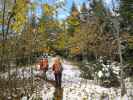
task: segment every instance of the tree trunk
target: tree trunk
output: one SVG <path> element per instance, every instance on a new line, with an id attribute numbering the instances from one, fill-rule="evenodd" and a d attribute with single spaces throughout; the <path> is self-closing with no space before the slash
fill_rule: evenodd
<path id="1" fill-rule="evenodd" d="M 6 6 L 5 8 L 6 4 L 6 0 L 4 0 L 3 5 L 3 9 L 2 22 L 2 53 L 1 58 L 2 70 L 4 70 L 5 66 L 5 55 L 4 57 L 5 51 L 5 14 Z"/>
<path id="2" fill-rule="evenodd" d="M 120 73 L 121 79 L 121 96 L 123 96 L 126 92 L 124 80 L 124 76 L 122 75 L 124 75 L 123 68 L 123 61 L 122 56 L 121 43 L 119 33 L 119 24 L 118 19 L 115 19 L 114 22 L 116 28 L 117 34 L 116 32 L 117 38 L 118 50 L 120 62 L 121 74 Z"/>

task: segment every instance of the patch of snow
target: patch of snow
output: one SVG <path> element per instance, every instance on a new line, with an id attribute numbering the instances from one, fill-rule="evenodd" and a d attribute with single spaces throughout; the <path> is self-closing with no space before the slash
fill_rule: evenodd
<path id="1" fill-rule="evenodd" d="M 98 77 L 101 78 L 103 75 L 102 71 L 99 71 L 98 73 Z"/>
<path id="2" fill-rule="evenodd" d="M 62 80 L 63 98 L 62 100 L 84 100 L 82 99 L 89 100 L 99 100 L 103 94 L 106 94 L 108 96 L 105 96 L 103 100 L 133 100 L 132 95 L 133 97 L 133 84 L 132 84 L 128 81 L 131 79 L 127 79 L 125 80 L 126 82 L 127 93 L 122 99 L 120 96 L 120 89 L 112 88 L 106 88 L 96 85 L 95 85 L 93 81 L 84 79 L 80 77 L 81 72 L 80 71 L 77 66 L 72 65 L 71 63 L 65 60 L 63 60 L 63 67 Z M 53 85 L 48 83 L 49 82 L 44 82 L 43 88 L 41 89 L 40 94 L 43 99 L 44 100 L 53 100 L 54 96 L 55 88 Z M 31 77 L 31 68 L 33 69 L 33 74 L 34 76 L 39 75 L 41 76 L 43 73 L 42 71 L 36 70 L 35 66 L 31 66 L 33 67 L 24 68 L 22 68 L 18 69 L 18 76 L 16 77 L 20 77 L 22 78 L 24 73 L 24 77 Z M 54 80 L 54 75 L 51 67 L 52 67 L 53 58 L 49 58 L 49 63 L 50 61 L 49 68 L 49 69 L 46 74 L 49 80 Z M 8 75 L 8 73 L 5 73 L 0 75 L 2 77 L 7 77 Z M 99 71 L 98 73 L 99 77 L 102 77 L 103 73 Z M 16 69 L 11 70 L 11 74 L 12 74 L 16 71 L 15 70 Z M 34 93 L 31 98 L 35 97 L 37 95 Z M 21 99 L 22 100 L 26 100 L 26 96 L 25 98 Z M 113 64 L 114 68 L 115 70 L 115 66 Z M 29 100 L 31 100 L 30 98 Z"/>
<path id="3" fill-rule="evenodd" d="M 28 98 L 29 97 L 25 96 L 20 99 L 22 100 L 28 100 Z"/>

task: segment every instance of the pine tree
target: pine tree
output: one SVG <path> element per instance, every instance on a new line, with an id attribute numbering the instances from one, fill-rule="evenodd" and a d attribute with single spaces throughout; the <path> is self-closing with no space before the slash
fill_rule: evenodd
<path id="1" fill-rule="evenodd" d="M 92 2 L 90 4 L 91 9 L 94 15 L 100 17 L 104 17 L 107 13 L 106 12 L 107 10 L 104 5 L 103 0 L 92 0 Z"/>
<path id="2" fill-rule="evenodd" d="M 132 63 L 133 49 L 133 27 L 132 29 L 133 25 L 133 0 L 120 0 L 120 7 L 119 12 L 121 16 L 123 19 L 121 22 L 121 30 L 129 34 L 128 39 L 128 48 L 126 50 L 125 54 L 126 56 L 124 57 L 128 58 L 125 60 L 130 60 L 130 58 Z"/>
<path id="3" fill-rule="evenodd" d="M 133 27 L 132 29 L 133 25 L 133 22 L 132 24 L 133 20 L 133 1 L 131 0 L 120 0 L 120 15 L 122 16 L 123 20 L 122 24 L 122 28 L 129 32 L 132 36 L 133 34 Z"/>
<path id="4" fill-rule="evenodd" d="M 121 16 L 125 19 L 123 20 L 127 20 L 128 22 L 133 21 L 133 9 L 132 11 L 133 7 L 132 9 L 133 4 L 133 0 L 120 0 L 120 12 Z"/>
<path id="5" fill-rule="evenodd" d="M 71 15 L 74 17 L 78 17 L 79 16 L 79 12 L 77 8 L 75 3 L 73 2 L 71 10 Z"/>
<path id="6" fill-rule="evenodd" d="M 83 4 L 80 11 L 82 13 L 87 13 L 88 11 L 87 6 L 86 8 L 86 3 L 83 3 Z"/>
<path id="7" fill-rule="evenodd" d="M 85 3 L 83 3 L 80 10 L 80 22 L 86 22 L 89 12 L 89 10 L 87 8 Z"/>
<path id="8" fill-rule="evenodd" d="M 75 3 L 73 3 L 71 10 L 70 16 L 69 16 L 67 20 L 68 26 L 68 32 L 71 36 L 75 36 L 73 35 L 79 31 L 80 20 L 79 19 L 79 12 L 77 8 Z"/>

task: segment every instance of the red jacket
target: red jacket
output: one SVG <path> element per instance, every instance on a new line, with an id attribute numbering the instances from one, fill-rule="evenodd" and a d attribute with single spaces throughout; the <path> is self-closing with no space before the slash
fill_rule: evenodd
<path id="1" fill-rule="evenodd" d="M 48 70 L 48 59 L 42 59 L 41 61 L 40 59 L 39 66 L 40 64 L 40 69 L 43 70 Z"/>
<path id="2" fill-rule="evenodd" d="M 58 63 L 54 63 L 52 67 L 53 70 L 55 74 L 61 73 L 62 71 L 62 66 L 60 62 Z"/>

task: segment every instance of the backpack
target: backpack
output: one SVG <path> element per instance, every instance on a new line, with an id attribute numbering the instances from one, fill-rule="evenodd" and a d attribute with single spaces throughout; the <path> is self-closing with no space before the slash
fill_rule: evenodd
<path id="1" fill-rule="evenodd" d="M 48 68 L 48 60 L 46 59 L 42 60 L 40 62 L 40 69 L 43 70 L 47 70 Z"/>
<path id="2" fill-rule="evenodd" d="M 55 73 L 59 73 L 62 72 L 62 67 L 61 63 L 58 63 L 57 65 L 57 63 L 53 65 L 54 69 L 53 69 Z"/>

